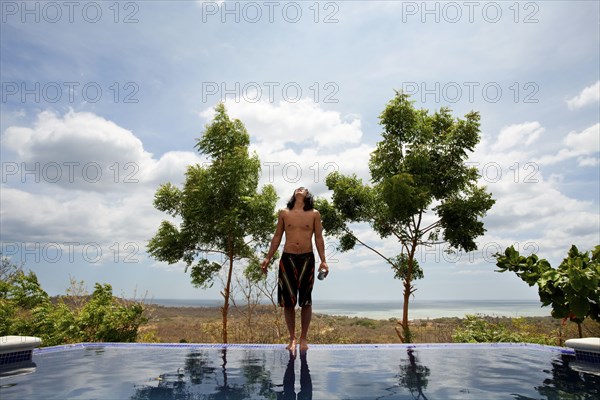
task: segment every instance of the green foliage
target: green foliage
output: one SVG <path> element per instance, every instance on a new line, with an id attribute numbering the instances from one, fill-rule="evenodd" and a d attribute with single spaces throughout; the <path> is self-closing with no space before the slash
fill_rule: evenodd
<path id="1" fill-rule="evenodd" d="M 215 262 L 211 262 L 207 259 L 200 259 L 196 264 L 191 267 L 191 273 L 190 273 L 192 284 L 196 287 L 203 288 L 207 288 L 212 287 L 214 282 L 212 280 L 216 273 L 217 273 L 221 270 L 222 266 L 221 264 Z"/>
<path id="2" fill-rule="evenodd" d="M 507 322 L 491 320 L 479 315 L 466 315 L 460 326 L 453 332 L 452 339 L 454 343 L 480 343 L 501 342 L 532 343 L 554 345 L 556 341 L 552 336 L 529 332 L 529 328 L 526 324 L 523 319 L 517 319 L 509 320 L 513 326 Z"/>
<path id="3" fill-rule="evenodd" d="M 412 281 L 423 277 L 423 271 L 414 256 L 418 246 L 438 243 L 440 233 L 451 249 L 471 251 L 476 249 L 475 239 L 486 231 L 481 220 L 495 202 L 485 188 L 476 186 L 478 175 L 476 169 L 467 165 L 468 152 L 472 152 L 479 140 L 479 113 L 470 111 L 463 119 L 454 119 L 449 108 L 443 108 L 432 114 L 424 109 L 417 110 L 406 94 L 398 91 L 379 117 L 383 128 L 382 139 L 371 154 L 369 165 L 371 176 L 371 185 L 365 184 L 354 175 L 345 176 L 338 172 L 330 173 L 326 179 L 327 186 L 333 193 L 331 203 L 320 198 L 315 205 L 320 210 L 326 235 L 339 238 L 339 251 L 350 251 L 357 243 L 368 247 L 387 262 L 394 272 L 394 277 L 403 281 L 404 289 L 403 335 L 405 340 L 410 337 L 408 330 L 408 303 L 410 295 L 415 292 Z M 396 237 L 400 245 L 396 255 L 386 256 L 357 238 L 350 227 L 351 223 L 368 223 L 381 238 Z M 423 223 L 426 213 L 436 213 L 436 218 L 427 227 Z"/>
<path id="4" fill-rule="evenodd" d="M 409 263 L 408 265 L 409 258 L 406 254 L 402 253 L 391 260 L 393 261 L 392 268 L 395 273 L 394 279 L 404 280 L 408 279 L 409 275 Z M 412 268 L 410 272 L 412 279 L 422 279 L 424 275 L 423 271 L 418 262 L 418 260 L 414 259 L 412 261 Z"/>
<path id="5" fill-rule="evenodd" d="M 499 342 L 520 342 L 518 333 L 512 332 L 500 323 L 492 323 L 479 316 L 473 315 L 466 315 L 465 320 L 460 328 L 457 328 L 452 336 L 453 342 L 464 343 L 476 343 Z"/>
<path id="6" fill-rule="evenodd" d="M 122 304 L 112 296 L 112 286 L 96 284 L 95 291 L 80 310 L 66 304 L 62 299 L 52 302 L 49 296 L 41 287 L 34 272 L 25 273 L 19 270 L 0 286 L 0 336 L 11 335 L 26 335 L 40 337 L 44 346 L 83 342 L 135 342 L 139 326 L 148 320 L 143 316 L 144 308 L 140 303 Z"/>
<path id="7" fill-rule="evenodd" d="M 492 206 L 495 202 L 487 192 L 482 187 L 469 186 L 465 191 L 463 196 L 450 196 L 440 205 L 436 207 L 437 212 L 440 219 L 440 224 L 444 232 L 443 237 L 452 247 L 457 249 L 461 248 L 467 251 L 472 251 L 478 249 L 474 239 L 475 238 L 484 234 L 485 230 L 480 219 L 484 217 L 486 213 Z"/>
<path id="8" fill-rule="evenodd" d="M 504 255 L 496 253 L 498 272 L 512 271 L 530 286 L 537 285 L 539 296 L 543 306 L 552 305 L 552 316 L 556 318 L 567 318 L 579 324 L 587 317 L 600 322 L 600 245 L 597 245 L 591 252 L 581 253 L 574 244 L 570 249 L 567 256 L 557 268 L 552 268 L 546 259 L 539 259 L 537 255 L 533 254 L 527 257 L 521 255 L 512 246 L 506 249 Z"/>
<path id="9" fill-rule="evenodd" d="M 376 322 L 374 320 L 366 318 L 357 318 L 353 323 L 353 325 L 360 326 L 371 329 L 375 329 L 377 326 Z"/>
<path id="10" fill-rule="evenodd" d="M 83 308 L 78 316 L 77 321 L 82 334 L 83 341 L 90 342 L 135 342 L 139 325 L 147 321 L 142 316 L 143 312 L 143 308 L 141 304 L 135 303 L 128 305 L 119 304 L 112 295 L 112 287 L 108 284 L 103 285 L 96 283 L 95 288 L 90 299 Z"/>

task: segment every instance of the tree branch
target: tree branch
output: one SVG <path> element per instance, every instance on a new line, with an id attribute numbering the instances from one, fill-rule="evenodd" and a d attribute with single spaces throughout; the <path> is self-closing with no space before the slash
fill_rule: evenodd
<path id="1" fill-rule="evenodd" d="M 384 259 L 390 264 L 393 265 L 392 261 L 381 253 L 372 247 L 363 242 L 354 235 L 348 228 L 344 228 L 346 232 L 350 234 L 355 238 L 357 242 L 366 247 L 377 254 Z"/>
<path id="2" fill-rule="evenodd" d="M 422 221 L 423 210 L 421 210 L 420 209 L 419 214 L 418 222 L 415 227 L 417 232 L 418 230 L 419 232 L 420 225 Z M 413 219 L 414 221 L 414 218 Z"/>
<path id="3" fill-rule="evenodd" d="M 422 232 L 424 234 L 428 232 L 430 230 L 438 226 L 439 226 L 440 222 L 439 220 L 437 221 L 425 228 L 424 229 Z"/>
<path id="4" fill-rule="evenodd" d="M 224 251 L 211 249 L 197 249 L 195 250 L 199 252 L 212 253 L 220 253 L 226 255 L 228 254 Z"/>
<path id="5" fill-rule="evenodd" d="M 448 241 L 444 241 L 428 242 L 418 241 L 417 243 L 418 245 L 422 245 L 426 247 L 430 247 L 433 245 L 443 244 L 447 242 Z"/>

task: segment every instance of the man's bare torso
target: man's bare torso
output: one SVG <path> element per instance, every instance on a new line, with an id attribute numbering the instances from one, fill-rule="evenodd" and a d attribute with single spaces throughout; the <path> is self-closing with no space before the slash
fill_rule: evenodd
<path id="1" fill-rule="evenodd" d="M 313 210 L 309 211 L 290 210 L 284 209 L 281 213 L 284 222 L 285 242 L 283 251 L 287 253 L 299 254 L 311 252 L 313 251 L 312 244 L 312 238 L 314 231 L 315 212 Z"/>

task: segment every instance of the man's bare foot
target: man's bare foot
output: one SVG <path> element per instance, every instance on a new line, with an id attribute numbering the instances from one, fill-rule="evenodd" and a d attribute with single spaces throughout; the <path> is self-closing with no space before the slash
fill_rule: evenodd
<path id="1" fill-rule="evenodd" d="M 286 348 L 287 349 L 294 354 L 295 354 L 296 350 L 297 342 L 295 338 L 293 339 L 292 339 Z"/>
<path id="2" fill-rule="evenodd" d="M 308 350 L 309 346 L 308 347 L 308 342 L 306 338 L 301 338 L 300 341 L 300 349 L 301 351 L 305 351 Z"/>

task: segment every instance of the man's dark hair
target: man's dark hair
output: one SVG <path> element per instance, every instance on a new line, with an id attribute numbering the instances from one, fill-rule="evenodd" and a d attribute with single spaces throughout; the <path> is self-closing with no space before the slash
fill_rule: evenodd
<path id="1" fill-rule="evenodd" d="M 304 205 L 303 210 L 305 211 L 309 211 L 313 209 L 314 207 L 314 200 L 312 195 L 307 188 L 307 193 L 304 199 Z M 294 193 L 290 199 L 287 203 L 287 208 L 291 210 L 294 206 L 296 201 L 295 196 L 295 191 Z"/>

